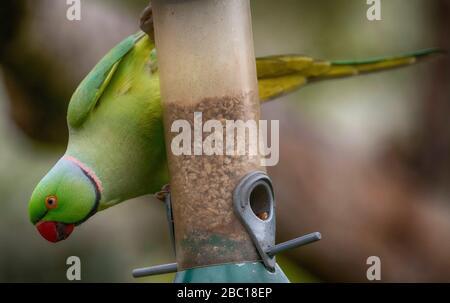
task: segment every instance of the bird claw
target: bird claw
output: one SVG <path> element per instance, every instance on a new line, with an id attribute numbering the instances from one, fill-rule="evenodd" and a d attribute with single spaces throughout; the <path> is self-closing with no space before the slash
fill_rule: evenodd
<path id="1" fill-rule="evenodd" d="M 140 20 L 140 28 L 146 33 L 153 39 L 154 37 L 154 32 L 153 17 L 151 4 L 149 4 L 144 10 L 141 15 Z"/>
<path id="2" fill-rule="evenodd" d="M 163 202 L 165 202 L 167 196 L 170 192 L 170 186 L 171 185 L 167 184 L 163 186 L 159 192 L 155 193 L 155 197 L 159 200 Z"/>

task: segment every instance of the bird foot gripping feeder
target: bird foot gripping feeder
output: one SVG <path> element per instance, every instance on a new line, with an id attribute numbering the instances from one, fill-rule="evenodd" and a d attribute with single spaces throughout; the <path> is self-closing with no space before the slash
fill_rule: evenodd
<path id="1" fill-rule="evenodd" d="M 195 139 L 203 131 L 195 127 L 197 121 L 216 121 L 214 128 L 224 127 L 227 121 L 259 121 L 260 111 L 251 25 L 250 5 L 248 0 L 153 0 L 152 5 L 164 118 L 166 145 L 172 189 L 165 199 L 172 238 L 176 253 L 176 263 L 133 270 L 133 276 L 138 277 L 177 271 L 175 282 L 289 282 L 275 261 L 275 255 L 282 251 L 319 240 L 321 234 L 313 233 L 275 246 L 275 203 L 272 182 L 265 172 L 262 156 L 248 153 L 242 154 L 233 153 L 239 142 L 226 136 L 223 155 L 218 151 L 205 150 L 204 145 Z M 185 140 L 181 152 L 173 149 L 181 147 L 177 132 L 186 128 L 195 135 L 193 140 Z"/>

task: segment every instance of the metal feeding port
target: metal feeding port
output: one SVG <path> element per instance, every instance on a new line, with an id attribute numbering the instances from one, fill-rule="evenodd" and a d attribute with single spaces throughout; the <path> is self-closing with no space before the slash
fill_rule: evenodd
<path id="1" fill-rule="evenodd" d="M 281 252 L 311 243 L 321 239 L 321 234 L 317 232 L 309 234 L 275 245 L 275 232 L 276 228 L 275 213 L 275 202 L 273 189 L 271 180 L 268 175 L 260 171 L 255 171 L 244 177 L 237 186 L 234 192 L 234 205 L 235 211 L 250 235 L 259 253 L 266 268 L 271 271 L 275 271 L 275 255 Z"/>
<path id="2" fill-rule="evenodd" d="M 273 189 L 271 180 L 268 175 L 260 171 L 254 171 L 243 177 L 235 189 L 233 195 L 234 208 L 236 213 L 249 234 L 267 270 L 272 272 L 275 271 L 276 265 L 275 255 L 282 252 L 315 242 L 321 239 L 321 233 L 315 232 L 281 243 L 275 245 L 275 202 Z M 179 271 L 177 263 L 170 263 L 143 268 L 135 269 L 132 273 L 135 278 L 168 273 Z M 170 194 L 166 194 L 165 199 L 167 214 L 172 241 L 174 244 L 173 224 Z"/>
<path id="3" fill-rule="evenodd" d="M 275 268 L 275 258 L 268 256 L 265 252 L 275 244 L 275 221 L 274 206 L 275 202 L 271 180 L 264 172 L 256 171 L 245 176 L 235 188 L 233 199 L 234 205 L 234 209 L 249 234 L 261 257 L 266 267 L 272 270 Z"/>

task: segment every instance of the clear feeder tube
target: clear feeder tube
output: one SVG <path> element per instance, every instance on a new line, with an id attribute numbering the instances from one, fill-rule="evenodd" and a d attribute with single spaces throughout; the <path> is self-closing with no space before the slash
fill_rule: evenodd
<path id="1" fill-rule="evenodd" d="M 152 4 L 154 16 L 155 34 L 159 68 L 161 93 L 164 111 L 164 122 L 170 178 L 178 270 L 221 263 L 253 261 L 259 259 L 257 252 L 247 232 L 234 212 L 232 197 L 234 189 L 241 178 L 251 171 L 265 170 L 261 165 L 261 157 L 250 150 L 256 134 L 246 129 L 244 154 L 237 152 L 242 143 L 237 131 L 227 126 L 228 121 L 252 121 L 258 125 L 260 111 L 251 23 L 250 5 L 248 0 L 153 0 Z M 180 141 L 183 123 L 173 124 L 177 121 L 187 121 L 190 129 L 189 134 L 184 132 L 188 141 Z M 174 152 L 173 147 L 179 147 L 184 153 Z M 234 134 L 233 140 L 226 135 Z"/>

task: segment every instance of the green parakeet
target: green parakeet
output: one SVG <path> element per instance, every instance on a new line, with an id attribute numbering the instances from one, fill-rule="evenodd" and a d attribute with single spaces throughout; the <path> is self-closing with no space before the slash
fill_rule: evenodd
<path id="1" fill-rule="evenodd" d="M 154 43 L 148 35 L 140 32 L 125 39 L 111 50 L 94 68 L 81 83 L 74 93 L 69 104 L 67 117 L 69 132 L 69 140 L 66 152 L 62 157 L 39 183 L 32 194 L 29 204 L 29 215 L 31 221 L 45 239 L 54 242 L 67 238 L 75 227 L 97 212 L 128 199 L 157 191 L 168 182 L 168 173 L 166 161 L 157 61 Z M 395 57 L 356 61 L 329 62 L 296 55 L 264 57 L 256 60 L 260 97 L 261 101 L 267 101 L 297 89 L 308 83 L 323 80 L 356 75 L 403 66 L 409 65 L 436 52 L 435 50 L 425 50 Z"/>

